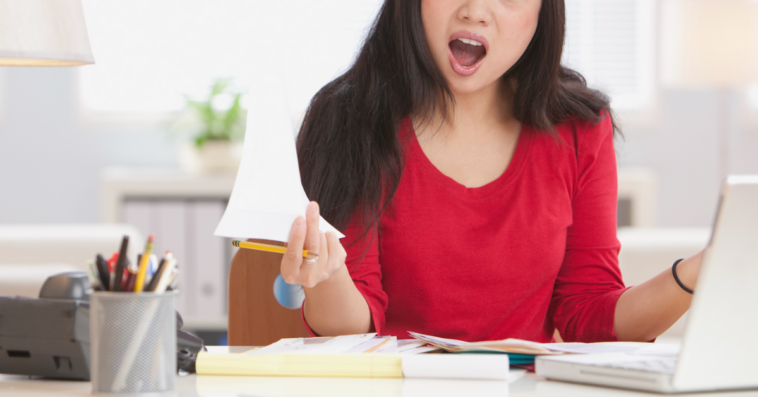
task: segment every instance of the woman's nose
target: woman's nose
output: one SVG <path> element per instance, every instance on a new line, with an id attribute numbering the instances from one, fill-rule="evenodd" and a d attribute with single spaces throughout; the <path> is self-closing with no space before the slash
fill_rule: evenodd
<path id="1" fill-rule="evenodd" d="M 459 10 L 458 15 L 459 18 L 465 21 L 476 24 L 481 24 L 485 26 L 489 25 L 492 19 L 491 10 L 490 10 L 486 0 L 466 0 Z"/>

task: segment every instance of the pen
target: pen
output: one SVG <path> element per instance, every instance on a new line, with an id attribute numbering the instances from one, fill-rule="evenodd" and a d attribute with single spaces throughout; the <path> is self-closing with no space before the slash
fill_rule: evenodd
<path id="1" fill-rule="evenodd" d="M 154 235 L 150 234 L 148 238 L 144 252 L 143 252 L 134 286 L 134 292 L 142 292 L 147 271 L 149 260 L 151 253 L 154 240 Z"/>
<path id="2" fill-rule="evenodd" d="M 169 286 L 176 276 L 174 273 L 179 271 L 176 269 L 177 261 L 175 258 L 172 257 L 167 259 L 162 272 L 159 280 L 155 287 L 154 292 L 161 293 L 165 292 L 168 286 Z"/>
<path id="3" fill-rule="evenodd" d="M 149 282 L 149 280 L 155 273 L 159 264 L 157 257 L 155 254 L 151 254 L 149 260 L 146 278 L 145 282 Z"/>
<path id="4" fill-rule="evenodd" d="M 111 274 L 115 271 L 116 262 L 117 262 L 119 256 L 119 252 L 114 252 L 111 256 L 107 261 L 108 269 Z"/>
<path id="5" fill-rule="evenodd" d="M 148 292 L 154 292 L 157 285 L 160 279 L 162 273 L 165 267 L 166 261 L 167 263 L 167 258 L 172 256 L 171 252 L 167 252 L 163 259 L 160 262 L 157 269 L 152 277 L 150 281 L 143 291 Z"/>
<path id="6" fill-rule="evenodd" d="M 110 272 L 108 268 L 108 265 L 104 258 L 101 254 L 97 254 L 95 263 L 97 269 L 97 273 L 99 277 L 101 285 L 105 291 L 108 291 L 110 287 Z"/>
<path id="7" fill-rule="evenodd" d="M 121 284 L 123 276 L 124 268 L 126 262 L 127 250 L 129 240 L 129 236 L 127 234 L 123 237 L 115 270 L 111 290 L 115 292 L 121 291 Z"/>
<path id="8" fill-rule="evenodd" d="M 162 293 L 168 291 L 174 290 L 176 288 L 176 284 L 178 277 L 179 269 L 174 268 L 169 276 L 164 279 L 166 280 L 165 287 L 159 284 L 157 288 L 156 292 L 160 292 Z"/>
<path id="9" fill-rule="evenodd" d="M 286 247 L 277 246 L 273 245 L 258 243 L 237 240 L 233 240 L 232 245 L 236 247 L 257 250 L 261 251 L 278 253 L 282 253 L 282 254 L 286 252 Z M 309 250 L 303 250 L 303 257 L 309 257 Z M 318 258 L 318 254 L 310 254 L 310 258 Z"/>
<path id="10" fill-rule="evenodd" d="M 179 279 L 178 277 L 179 271 L 178 267 L 174 269 L 169 285 L 166 290 L 167 291 L 172 291 L 177 289 L 178 287 L 178 283 Z"/>
<path id="11" fill-rule="evenodd" d="M 92 288 L 97 291 L 102 290 L 101 281 L 97 274 L 97 269 L 94 261 L 89 261 L 87 265 L 87 273 L 88 279 Z"/>

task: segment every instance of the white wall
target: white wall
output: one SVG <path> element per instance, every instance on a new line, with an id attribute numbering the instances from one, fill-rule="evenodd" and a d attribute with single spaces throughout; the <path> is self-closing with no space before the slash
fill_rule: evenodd
<path id="1" fill-rule="evenodd" d="M 7 68 L 0 68 L 0 86 L 2 97 L 0 101 L 0 223 L 35 223 L 98 222 L 98 176 L 101 168 L 114 165 L 131 166 L 172 166 L 176 164 L 175 145 L 154 122 L 139 126 L 116 123 L 95 125 L 81 120 L 78 114 L 76 83 L 77 72 L 74 68 Z"/>
<path id="2" fill-rule="evenodd" d="M 721 180 L 719 173 L 718 141 L 717 132 L 724 124 L 720 119 L 720 100 L 717 92 L 692 91 L 661 91 L 654 117 L 643 123 L 630 123 L 625 129 L 626 141 L 618 146 L 619 166 L 643 166 L 652 168 L 658 175 L 658 226 L 710 226 L 715 214 Z M 729 117 L 732 128 L 730 139 L 729 173 L 758 173 L 758 125 L 740 124 L 743 94 L 734 92 L 730 98 L 733 108 Z"/>
<path id="3" fill-rule="evenodd" d="M 95 123 L 84 121 L 78 114 L 76 83 L 76 70 L 72 68 L 1 68 L 0 73 L 0 207 L 0 223 L 39 223 L 98 222 L 98 175 L 101 168 L 108 166 L 175 167 L 177 143 L 171 140 L 156 123 Z M 716 131 L 719 127 L 718 96 L 712 92 L 663 91 L 655 115 L 643 123 L 629 123 L 624 126 L 626 141 L 618 146 L 620 166 L 647 166 L 657 171 L 659 184 L 658 226 L 709 226 L 714 213 L 719 185 Z M 731 171 L 738 173 L 758 173 L 758 126 L 738 126 L 732 136 Z"/>

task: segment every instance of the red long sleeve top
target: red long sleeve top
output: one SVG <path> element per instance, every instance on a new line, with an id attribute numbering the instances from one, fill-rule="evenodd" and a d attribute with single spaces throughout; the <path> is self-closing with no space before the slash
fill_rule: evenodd
<path id="1" fill-rule="evenodd" d="M 616 302 L 625 289 L 618 266 L 619 243 L 616 236 L 617 174 L 611 120 L 606 117 L 596 125 L 577 120 L 567 121 L 556 126 L 558 141 L 546 132 L 523 125 L 511 163 L 501 176 L 489 184 L 475 188 L 467 188 L 441 173 L 424 154 L 407 118 L 398 132 L 409 137 L 405 150 L 405 165 L 397 191 L 374 229 L 358 243 L 349 245 L 364 229 L 364 225 L 351 222 L 346 231 L 347 266 L 353 281 L 368 303 L 375 328 L 379 334 L 408 338 L 407 330 L 468 341 L 497 340 L 511 337 L 543 342 L 550 342 L 556 328 L 565 341 L 618 341 L 613 328 Z"/>

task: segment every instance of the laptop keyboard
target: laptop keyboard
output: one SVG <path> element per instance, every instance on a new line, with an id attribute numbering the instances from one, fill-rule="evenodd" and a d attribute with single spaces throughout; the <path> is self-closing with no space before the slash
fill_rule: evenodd
<path id="1" fill-rule="evenodd" d="M 664 357 L 662 358 L 650 359 L 635 361 L 627 361 L 603 364 L 598 366 L 622 369 L 636 370 L 640 371 L 660 373 L 669 374 L 673 374 L 676 363 L 677 357 Z"/>

